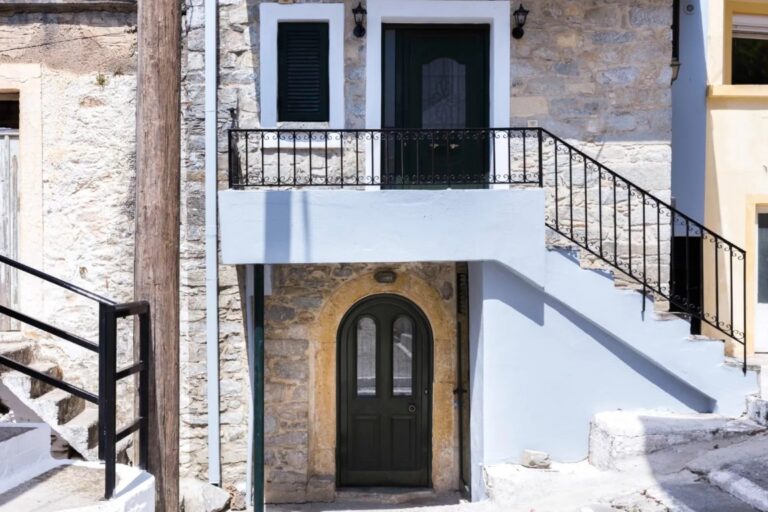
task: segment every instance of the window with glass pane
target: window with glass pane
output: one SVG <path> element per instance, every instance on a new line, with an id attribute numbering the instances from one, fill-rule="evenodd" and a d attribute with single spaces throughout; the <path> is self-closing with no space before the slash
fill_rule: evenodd
<path id="1" fill-rule="evenodd" d="M 758 302 L 762 304 L 768 303 L 768 213 L 760 213 L 758 216 L 758 252 L 757 256 L 758 266 Z"/>
<path id="2" fill-rule="evenodd" d="M 393 396 L 412 396 L 413 372 L 413 323 L 411 319 L 404 316 L 399 316 L 395 321 L 393 327 Z"/>
<path id="3" fill-rule="evenodd" d="M 357 396 L 376 396 L 376 324 L 372 317 L 363 317 L 358 320 L 357 327 L 357 368 L 356 372 L 357 380 Z"/>
<path id="4" fill-rule="evenodd" d="M 433 128 L 438 129 L 466 127 L 466 66 L 452 59 L 446 58 L 440 58 L 422 66 L 422 100 L 423 104 L 422 121 L 422 128 Z"/>
<path id="5" fill-rule="evenodd" d="M 768 84 L 768 16 L 762 15 L 755 15 L 735 14 L 733 18 L 732 61 L 732 84 Z"/>

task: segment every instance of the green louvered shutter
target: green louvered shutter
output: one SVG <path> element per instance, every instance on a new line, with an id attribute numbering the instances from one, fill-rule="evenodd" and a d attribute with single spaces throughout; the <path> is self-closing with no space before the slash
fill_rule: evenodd
<path id="1" fill-rule="evenodd" d="M 328 38 L 328 23 L 279 23 L 278 30 L 278 121 L 322 122 L 329 120 Z"/>

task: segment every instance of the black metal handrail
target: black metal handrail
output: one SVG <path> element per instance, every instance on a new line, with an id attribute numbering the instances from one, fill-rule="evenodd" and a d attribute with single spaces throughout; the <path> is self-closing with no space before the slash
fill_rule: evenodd
<path id="1" fill-rule="evenodd" d="M 482 187 L 502 185 L 533 185 L 544 187 L 547 193 L 546 226 L 641 287 L 643 292 L 669 302 L 672 310 L 696 318 L 741 344 L 746 372 L 747 309 L 746 290 L 746 251 L 672 206 L 669 202 L 625 178 L 543 128 L 474 128 L 466 129 L 391 129 L 373 130 L 229 129 L 229 184 L 232 189 L 314 187 L 362 189 L 369 185 L 385 188 Z M 695 254 L 705 265 L 697 270 L 689 263 Z M 676 251 L 685 251 L 683 263 L 675 262 Z M 714 292 L 705 294 L 702 286 L 707 286 Z"/>
<path id="2" fill-rule="evenodd" d="M 76 286 L 63 280 L 4 256 L 0 255 L 0 262 L 74 293 L 97 302 L 99 307 L 99 343 L 93 342 L 37 319 L 31 317 L 6 306 L 0 305 L 0 313 L 98 354 L 99 366 L 98 393 L 93 393 L 71 383 L 40 372 L 0 353 L 0 364 L 76 396 L 98 406 L 98 457 L 105 462 L 105 499 L 112 498 L 116 484 L 117 443 L 134 432 L 139 432 L 138 465 L 145 470 L 148 458 L 148 436 L 150 344 L 150 305 L 144 301 L 121 304 Z M 117 369 L 117 319 L 137 316 L 139 323 L 139 360 L 122 369 Z M 116 392 L 117 382 L 135 374 L 139 375 L 138 395 L 139 399 L 139 416 L 126 426 L 118 430 L 117 423 L 117 401 Z"/>
<path id="3" fill-rule="evenodd" d="M 542 129 L 542 166 L 545 179 L 543 183 L 550 195 L 546 220 L 548 227 L 641 286 L 644 295 L 649 293 L 670 303 L 673 310 L 701 321 L 742 345 L 743 371 L 746 372 L 747 314 L 747 296 L 746 292 L 747 258 L 746 251 L 675 208 L 667 202 L 613 171 L 562 139 Z M 682 245 L 685 252 L 684 264 L 675 266 L 675 245 Z M 689 263 L 695 259 L 703 261 L 702 269 L 692 269 Z M 704 287 L 709 287 L 713 292 L 706 295 Z"/>

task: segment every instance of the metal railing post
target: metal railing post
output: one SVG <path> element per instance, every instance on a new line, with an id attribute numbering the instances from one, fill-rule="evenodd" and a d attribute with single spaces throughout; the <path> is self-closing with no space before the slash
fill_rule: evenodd
<path id="1" fill-rule="evenodd" d="M 543 171 L 543 140 L 542 129 L 538 128 L 537 132 L 538 142 L 538 160 L 539 178 L 538 176 L 539 187 L 543 187 L 544 182 Z"/>
<path id="2" fill-rule="evenodd" d="M 139 376 L 139 415 L 140 419 L 139 440 L 139 468 L 146 469 L 148 461 L 149 427 L 149 395 L 150 373 L 151 363 L 150 359 L 151 355 L 150 347 L 151 339 L 151 318 L 150 307 L 148 304 L 145 310 L 139 316 L 139 356 L 142 367 Z"/>
<path id="3" fill-rule="evenodd" d="M 116 325 L 115 306 L 100 304 L 99 311 L 99 357 L 100 361 L 99 378 L 99 458 L 105 461 L 105 499 L 111 499 L 116 482 Z"/>

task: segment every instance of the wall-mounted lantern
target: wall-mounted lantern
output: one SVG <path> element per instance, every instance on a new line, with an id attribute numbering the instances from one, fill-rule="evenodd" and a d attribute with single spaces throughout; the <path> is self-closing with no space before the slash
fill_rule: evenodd
<path id="1" fill-rule="evenodd" d="M 362 2 L 359 2 L 358 6 L 353 9 L 352 12 L 354 17 L 355 27 L 353 33 L 356 37 L 361 38 L 365 36 L 366 32 L 365 26 L 363 24 L 366 13 L 367 15 L 367 10 L 362 6 Z"/>
<path id="2" fill-rule="evenodd" d="M 521 39 L 525 33 L 523 29 L 526 22 L 529 11 L 525 9 L 521 3 L 519 7 L 513 14 L 515 22 L 515 27 L 512 32 L 512 36 L 516 39 Z"/>

